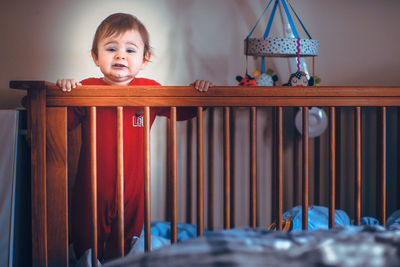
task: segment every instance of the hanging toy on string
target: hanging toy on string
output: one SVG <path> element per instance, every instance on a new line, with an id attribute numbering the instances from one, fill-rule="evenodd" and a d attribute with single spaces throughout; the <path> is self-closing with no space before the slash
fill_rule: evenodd
<path id="1" fill-rule="evenodd" d="M 238 75 L 237 77 L 236 75 L 236 79 L 238 82 L 238 86 L 257 86 L 257 84 L 255 78 L 251 76 L 246 72 L 246 75 L 245 73 L 244 77 Z"/>
<path id="2" fill-rule="evenodd" d="M 261 73 L 261 72 L 257 70 L 252 73 L 258 86 L 274 86 L 276 85 L 276 81 L 278 81 L 278 75 L 274 74 L 273 75 L 274 71 L 272 69 L 268 69 L 267 72 Z"/>
<path id="3" fill-rule="evenodd" d="M 288 82 L 288 83 L 281 85 L 284 86 L 313 86 L 314 84 L 314 78 L 312 77 L 309 78 L 311 79 L 307 79 L 307 75 L 302 71 L 298 70 L 298 71 L 290 75 Z"/>
<path id="4" fill-rule="evenodd" d="M 306 73 L 300 70 L 300 42 L 299 44 L 300 39 L 297 39 L 297 59 L 296 57 L 297 63 L 297 70 L 296 72 L 291 74 L 289 78 L 288 83 L 282 85 L 285 86 L 295 86 L 293 87 L 302 86 L 313 86 L 314 84 L 314 78 L 311 76 L 308 80 Z"/>

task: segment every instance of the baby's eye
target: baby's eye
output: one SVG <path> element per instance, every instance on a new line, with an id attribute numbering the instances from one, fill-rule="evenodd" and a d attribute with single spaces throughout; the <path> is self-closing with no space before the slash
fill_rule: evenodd
<path id="1" fill-rule="evenodd" d="M 127 49 L 127 51 L 126 49 L 127 53 L 133 53 L 137 52 L 133 49 Z"/>
<path id="2" fill-rule="evenodd" d="M 110 47 L 112 48 L 107 48 L 106 51 L 115 52 L 116 50 L 117 49 Z"/>

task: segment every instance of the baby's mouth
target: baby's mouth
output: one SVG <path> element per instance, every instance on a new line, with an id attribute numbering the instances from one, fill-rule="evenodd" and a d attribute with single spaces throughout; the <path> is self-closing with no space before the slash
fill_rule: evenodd
<path id="1" fill-rule="evenodd" d="M 113 64 L 113 67 L 116 68 L 125 68 L 128 67 L 123 64 L 116 63 L 118 64 Z"/>

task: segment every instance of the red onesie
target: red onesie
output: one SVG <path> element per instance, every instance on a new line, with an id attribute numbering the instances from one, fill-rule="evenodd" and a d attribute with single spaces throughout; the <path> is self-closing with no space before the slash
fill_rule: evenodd
<path id="1" fill-rule="evenodd" d="M 99 258 L 110 258 L 118 255 L 117 234 L 117 225 L 116 166 L 117 162 L 116 149 L 116 107 L 97 107 L 97 172 L 98 238 L 98 252 Z M 140 236 L 144 221 L 144 175 L 143 142 L 144 127 L 143 122 L 144 113 L 142 107 L 127 107 L 123 109 L 124 161 L 124 205 L 125 251 L 129 252 L 132 236 Z M 91 197 L 90 172 L 90 123 L 87 108 L 69 108 L 68 113 L 68 127 L 70 131 L 82 122 L 82 142 L 77 175 L 73 191 L 72 201 L 71 228 L 74 247 L 79 258 L 91 245 L 91 206 L 90 201 Z M 196 108 L 185 108 L 177 110 L 178 121 L 194 117 L 196 113 Z M 156 115 L 169 116 L 169 108 L 150 108 L 150 126 L 154 121 Z M 155 81 L 142 78 L 135 78 L 129 85 L 160 85 Z M 82 85 L 109 85 L 100 78 L 90 78 L 82 81 Z"/>

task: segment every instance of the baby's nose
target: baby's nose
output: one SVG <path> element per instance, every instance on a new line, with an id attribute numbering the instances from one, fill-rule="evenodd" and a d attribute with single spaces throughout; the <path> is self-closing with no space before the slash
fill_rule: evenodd
<path id="1" fill-rule="evenodd" d="M 119 52 L 116 54 L 116 58 L 121 59 L 125 59 L 126 56 L 125 55 L 123 52 Z"/>

